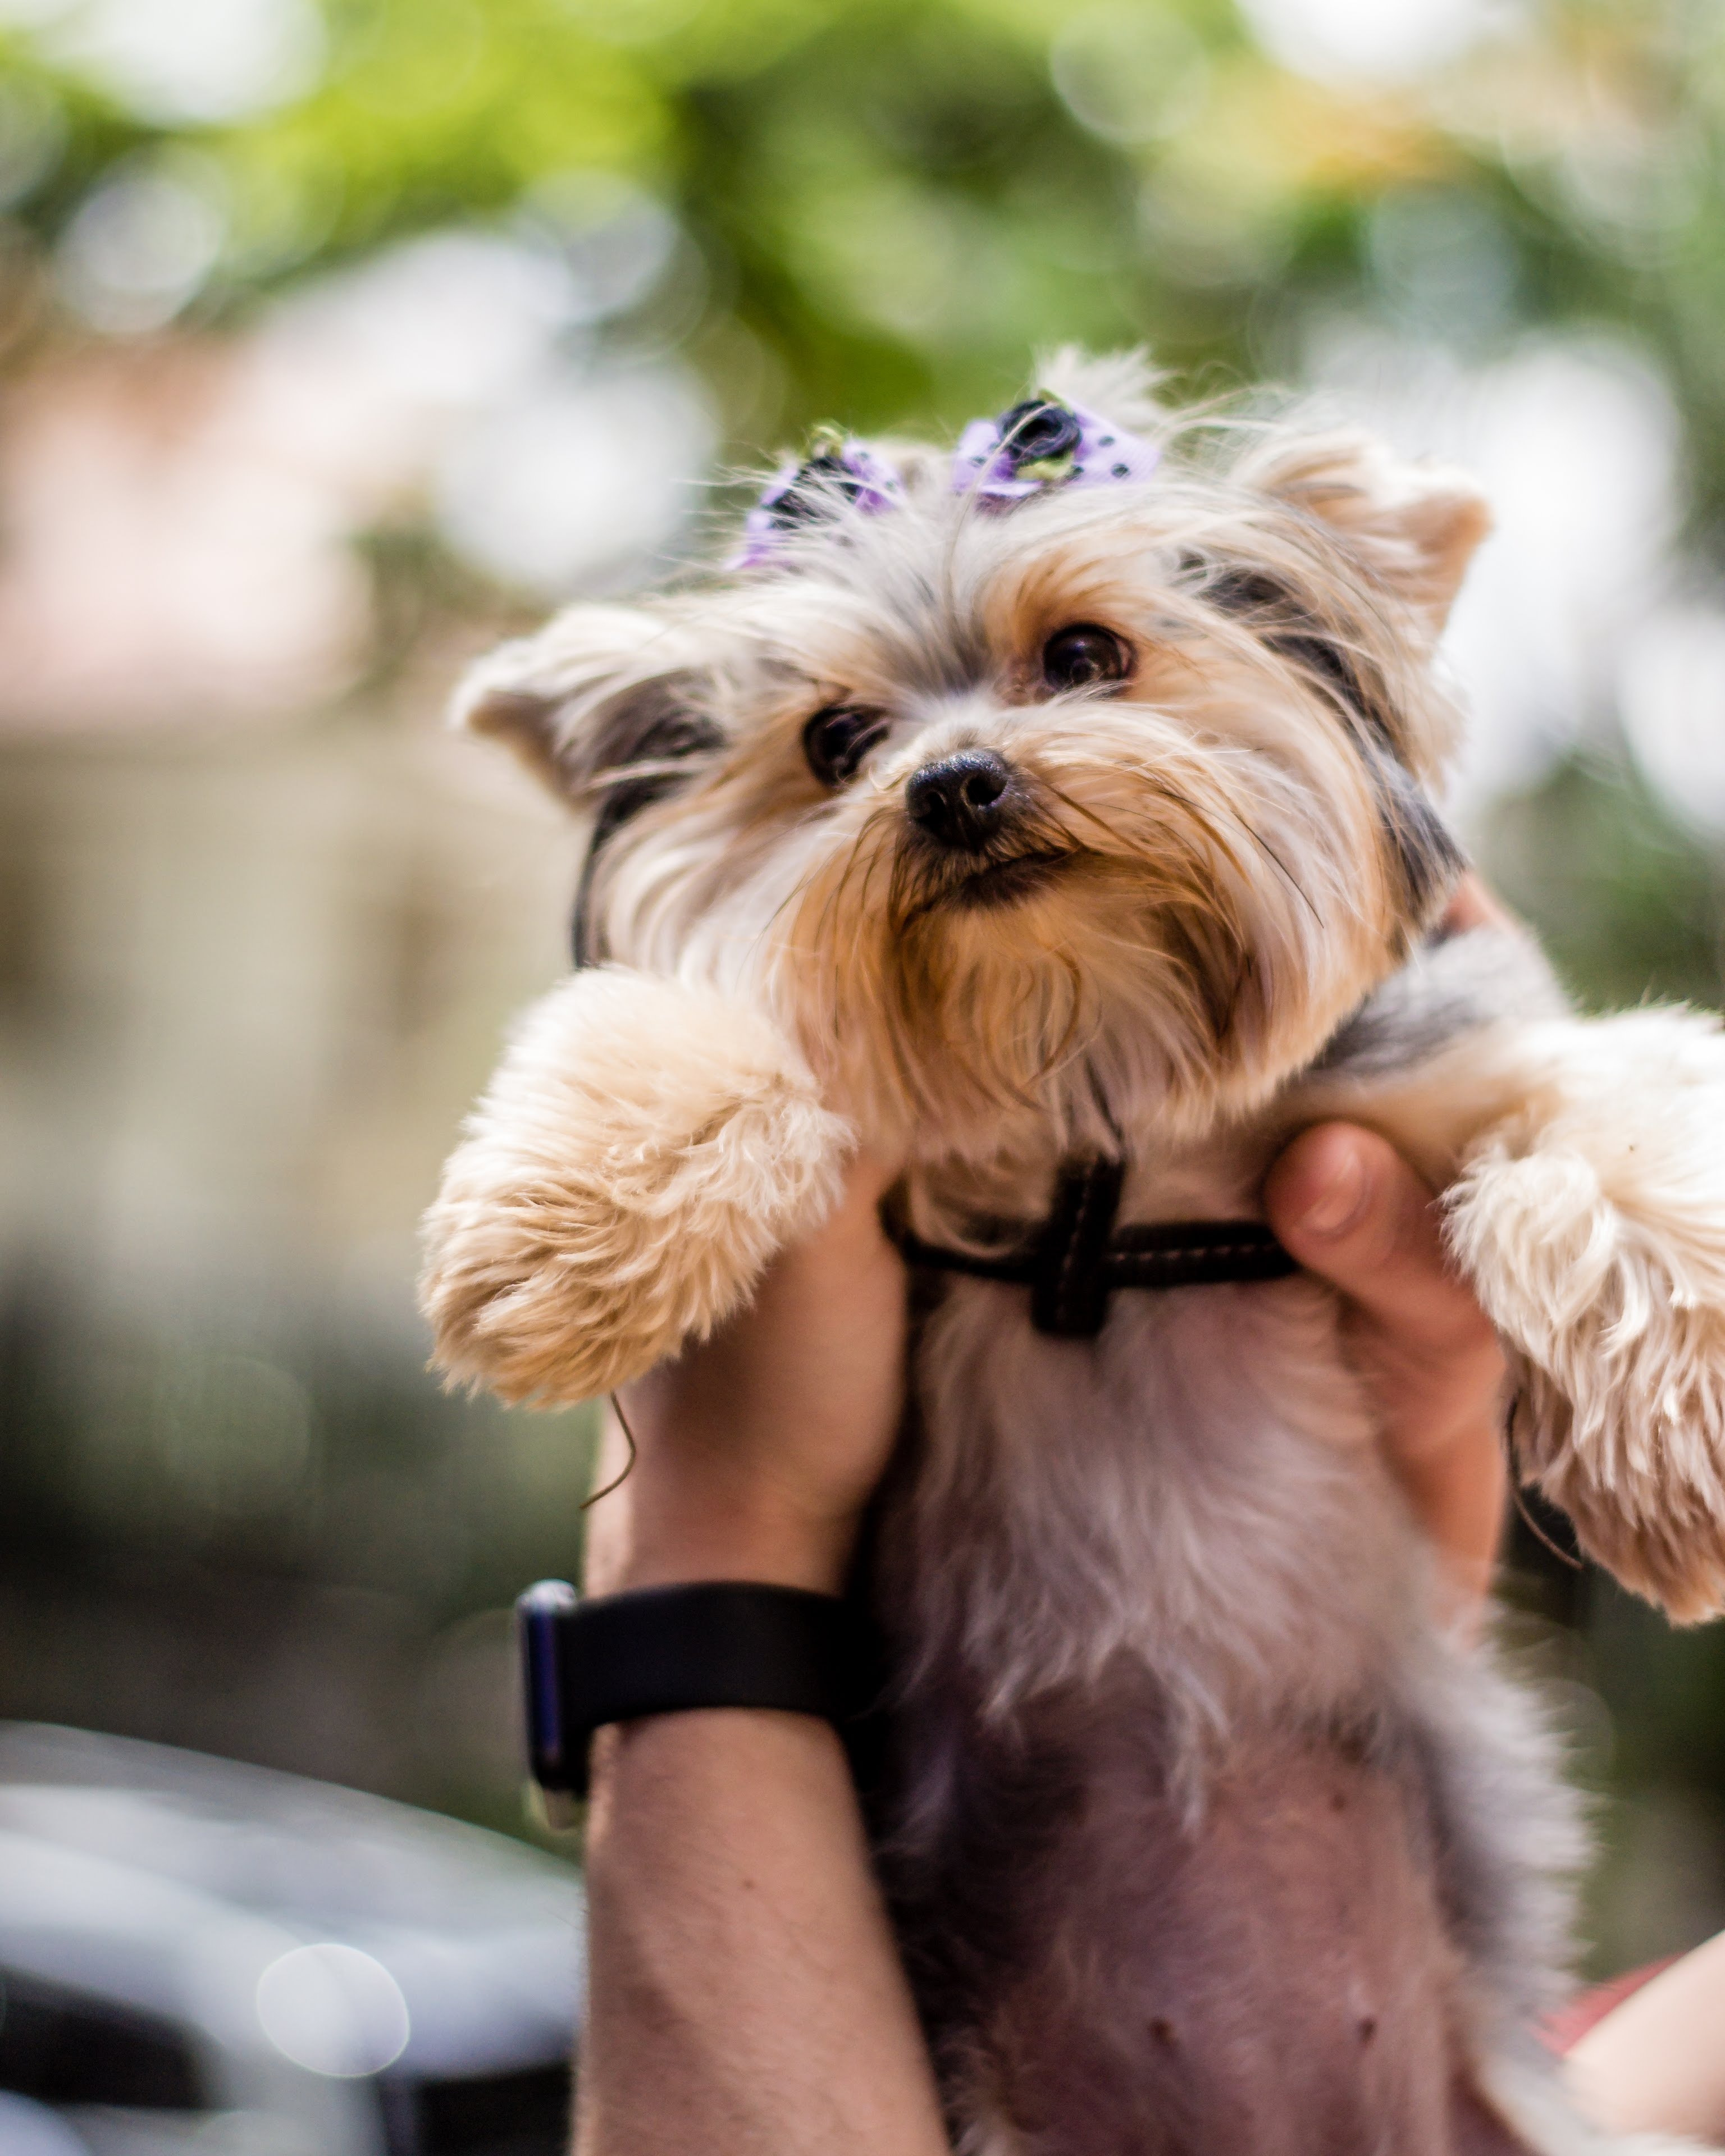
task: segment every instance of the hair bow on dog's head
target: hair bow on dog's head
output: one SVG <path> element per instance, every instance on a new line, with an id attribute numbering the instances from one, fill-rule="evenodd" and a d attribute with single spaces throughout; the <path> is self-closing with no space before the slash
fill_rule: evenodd
<path id="1" fill-rule="evenodd" d="M 1014 406 L 997 418 L 978 418 L 966 427 L 953 454 L 950 482 L 952 492 L 973 495 L 983 503 L 1009 504 L 1058 486 L 1142 482 L 1153 475 L 1160 459 L 1160 449 L 1096 413 L 1040 395 Z M 780 466 L 745 521 L 743 547 L 732 566 L 747 568 L 770 561 L 788 534 L 850 506 L 872 513 L 895 508 L 905 499 L 899 474 L 865 442 L 823 429 L 809 457 Z"/>
<path id="2" fill-rule="evenodd" d="M 800 462 L 788 459 L 768 482 L 745 521 L 743 548 L 733 567 L 753 567 L 770 557 L 785 536 L 848 504 L 873 513 L 896 506 L 904 499 L 899 475 L 865 444 L 829 429 L 817 433 L 814 454 Z"/>
<path id="3" fill-rule="evenodd" d="M 1016 405 L 996 419 L 977 418 L 964 429 L 954 454 L 951 485 L 955 491 L 973 492 L 984 500 L 1019 501 L 1055 485 L 1089 485 L 1148 480 L 1160 460 L 1160 450 L 1099 415 L 1040 396 Z"/>

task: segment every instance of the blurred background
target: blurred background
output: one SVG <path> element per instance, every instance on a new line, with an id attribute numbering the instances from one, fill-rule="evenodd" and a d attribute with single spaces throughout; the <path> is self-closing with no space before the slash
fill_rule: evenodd
<path id="1" fill-rule="evenodd" d="M 588 1418 L 511 1413 L 439 1393 L 412 1303 L 415 1221 L 511 1013 L 561 970 L 572 846 L 556 815 L 496 753 L 444 736 L 439 709 L 465 658 L 567 596 L 625 589 L 699 551 L 748 470 L 814 421 L 945 429 L 1013 400 L 1039 342 L 1147 343 L 1186 393 L 1276 379 L 1481 473 L 1500 513 L 1449 640 L 1476 717 L 1454 812 L 1501 890 L 1536 921 L 1585 1003 L 1725 997 L 1725 16 L 1711 0 L 0 0 L 0 1716 L 74 1724 L 295 1769 L 522 1833 L 506 1605 L 523 1583 L 576 1566 Z M 1678 1635 L 1521 1532 L 1514 1628 L 1574 1730 L 1605 1831 L 1591 1916 L 1596 1969 L 1677 1949 L 1725 1922 L 1725 1633 Z"/>

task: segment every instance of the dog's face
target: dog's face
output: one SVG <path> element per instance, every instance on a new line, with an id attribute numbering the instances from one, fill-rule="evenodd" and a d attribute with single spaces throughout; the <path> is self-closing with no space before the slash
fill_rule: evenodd
<path id="1" fill-rule="evenodd" d="M 768 563 L 638 608 L 578 608 L 481 665 L 462 707 L 469 723 L 510 736 L 557 788 L 594 813 L 578 930 L 588 957 L 711 980 L 767 1000 L 842 1104 L 880 1137 L 931 1152 L 988 1151 L 1023 1116 L 1081 1143 L 1153 1115 L 1187 1131 L 1246 1110 L 1306 1061 L 1435 916 L 1458 863 L 1425 791 L 1452 745 L 1455 716 L 1431 678 L 1432 644 L 1486 516 L 1476 493 L 1453 475 L 1399 470 L 1359 440 L 1259 435 L 1225 474 L 1167 467 L 1147 484 L 1043 493 L 1000 509 L 954 493 L 926 455 L 903 457 L 904 499 L 884 515 L 818 492 Z"/>

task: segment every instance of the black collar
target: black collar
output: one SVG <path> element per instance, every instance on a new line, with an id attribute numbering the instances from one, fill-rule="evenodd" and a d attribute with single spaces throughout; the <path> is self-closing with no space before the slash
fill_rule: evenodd
<path id="1" fill-rule="evenodd" d="M 1014 1248 L 984 1255 L 924 1243 L 890 1211 L 885 1216 L 887 1232 L 909 1264 L 1031 1286 L 1031 1322 L 1039 1332 L 1063 1337 L 1092 1337 L 1101 1330 L 1111 1292 L 1118 1288 L 1157 1289 L 1282 1278 L 1297 1270 L 1294 1262 L 1264 1223 L 1244 1220 L 1139 1224 L 1114 1228 L 1126 1171 L 1117 1160 L 1071 1160 L 1062 1165 L 1051 1213 L 1040 1227 L 1018 1225 Z"/>

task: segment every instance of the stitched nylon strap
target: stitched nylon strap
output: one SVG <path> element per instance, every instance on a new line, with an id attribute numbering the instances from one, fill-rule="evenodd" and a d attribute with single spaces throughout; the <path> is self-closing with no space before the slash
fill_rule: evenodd
<path id="1" fill-rule="evenodd" d="M 720 1707 L 770 1709 L 814 1715 L 842 1724 L 864 1713 L 878 1690 L 870 1634 L 855 1609 L 834 1596 L 762 1583 L 714 1582 L 639 1589 L 582 1603 L 567 1583 L 547 1580 L 528 1590 L 517 1601 L 531 1774 L 542 1789 L 587 1794 L 588 1740 L 598 1727 L 646 1715 Z"/>
<path id="2" fill-rule="evenodd" d="M 1297 1267 L 1266 1224 L 1251 1220 L 1198 1221 L 1114 1225 L 1125 1174 L 1119 1162 L 1097 1160 L 1070 1163 L 1062 1171 L 1050 1219 L 1038 1229 L 1024 1228 L 1018 1247 L 986 1256 L 927 1243 L 888 1217 L 887 1230 L 908 1263 L 1032 1287 L 1031 1320 L 1039 1332 L 1064 1337 L 1095 1337 L 1106 1318 L 1110 1296 L 1117 1289 L 1159 1290 L 1190 1286 L 1268 1281 L 1287 1276 Z"/>

